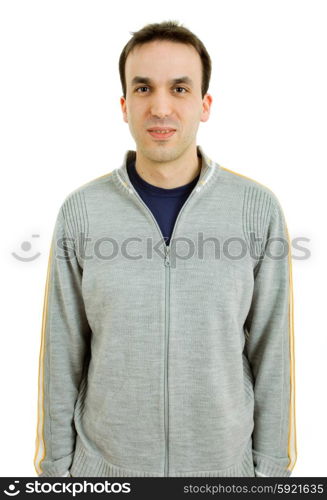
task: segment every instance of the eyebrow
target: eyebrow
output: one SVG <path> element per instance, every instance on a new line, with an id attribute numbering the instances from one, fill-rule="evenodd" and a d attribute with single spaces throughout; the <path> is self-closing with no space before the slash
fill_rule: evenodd
<path id="1" fill-rule="evenodd" d="M 171 84 L 177 84 L 184 83 L 192 87 L 193 83 L 193 81 L 187 76 L 181 76 L 183 77 L 176 78 L 169 80 L 170 85 Z M 139 76 L 135 76 L 132 80 L 131 85 L 133 86 L 137 84 L 141 84 L 141 83 L 149 85 L 153 82 L 150 78 L 146 77 Z"/>

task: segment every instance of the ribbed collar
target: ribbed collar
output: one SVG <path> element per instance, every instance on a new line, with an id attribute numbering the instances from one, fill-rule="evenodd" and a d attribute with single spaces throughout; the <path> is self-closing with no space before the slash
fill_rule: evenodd
<path id="1" fill-rule="evenodd" d="M 199 174 L 191 181 L 183 185 L 177 187 L 171 188 L 163 188 L 159 186 L 156 186 L 148 182 L 140 176 L 136 169 L 134 160 L 127 164 L 127 171 L 130 179 L 132 183 L 137 190 L 141 190 L 145 191 L 148 195 L 152 195 L 161 198 L 168 198 L 180 197 L 184 194 L 188 194 L 192 190 L 196 184 L 199 178 Z"/>
<path id="2" fill-rule="evenodd" d="M 195 191 L 200 191 L 204 185 L 206 185 L 209 180 L 214 177 L 217 176 L 221 169 L 221 166 L 217 163 L 211 160 L 205 153 L 200 145 L 197 145 L 197 156 L 202 158 L 201 169 L 199 177 L 195 187 Z M 129 178 L 127 168 L 128 163 L 136 160 L 136 150 L 127 150 L 124 156 L 123 162 L 121 166 L 113 170 L 113 175 L 115 180 L 118 181 L 126 187 L 130 193 L 134 192 L 134 188 Z"/>

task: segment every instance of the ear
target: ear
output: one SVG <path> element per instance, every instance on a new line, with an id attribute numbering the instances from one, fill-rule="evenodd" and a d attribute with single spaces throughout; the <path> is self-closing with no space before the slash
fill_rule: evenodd
<path id="1" fill-rule="evenodd" d="M 207 93 L 203 98 L 202 109 L 202 111 L 200 121 L 205 122 L 209 119 L 210 113 L 210 108 L 213 100 L 211 95 Z"/>
<path id="2" fill-rule="evenodd" d="M 127 123 L 128 123 L 127 110 L 126 99 L 122 96 L 120 99 L 120 103 L 123 115 L 123 120 Z"/>

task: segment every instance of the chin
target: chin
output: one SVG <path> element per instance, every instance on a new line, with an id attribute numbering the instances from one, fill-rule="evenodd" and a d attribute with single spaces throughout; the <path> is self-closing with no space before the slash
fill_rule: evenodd
<path id="1" fill-rule="evenodd" d="M 174 148 L 171 147 L 167 144 L 158 144 L 156 147 L 147 149 L 144 153 L 147 158 L 153 161 L 163 162 L 167 161 L 171 161 L 175 159 L 179 156 L 178 151 Z"/>

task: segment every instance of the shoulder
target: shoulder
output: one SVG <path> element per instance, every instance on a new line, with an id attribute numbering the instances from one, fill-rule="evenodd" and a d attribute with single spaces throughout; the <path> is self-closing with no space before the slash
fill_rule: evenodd
<path id="1" fill-rule="evenodd" d="M 83 217 L 87 216 L 87 204 L 88 199 L 95 203 L 101 203 L 101 196 L 108 192 L 108 190 L 112 185 L 112 171 L 103 175 L 93 179 L 77 187 L 68 193 L 62 200 L 59 211 L 66 220 L 71 214 L 74 214 Z"/>
<path id="2" fill-rule="evenodd" d="M 68 193 L 64 201 L 81 196 L 85 196 L 89 194 L 95 193 L 99 190 L 106 186 L 111 185 L 112 181 L 112 177 L 113 171 L 110 172 L 103 175 L 93 179 L 75 188 L 75 189 Z"/>
<path id="3" fill-rule="evenodd" d="M 275 192 L 270 188 L 257 180 L 221 165 L 220 166 L 221 171 L 220 176 L 220 181 L 230 188 L 232 193 L 237 196 L 241 196 L 243 200 L 244 208 L 245 211 L 256 211 L 261 207 L 270 212 L 281 211 L 281 204 L 279 199 Z"/>
<path id="4" fill-rule="evenodd" d="M 112 172 L 108 173 L 93 179 L 77 187 L 68 193 L 62 200 L 58 208 L 56 223 L 58 226 L 58 230 L 65 231 L 73 240 L 77 239 L 79 234 L 84 234 L 88 235 L 90 222 L 90 213 L 97 207 L 101 206 L 103 201 L 110 191 L 112 184 Z"/>
<path id="5" fill-rule="evenodd" d="M 286 228 L 286 223 L 284 213 L 279 199 L 275 192 L 267 186 L 257 180 L 232 170 L 220 165 L 221 169 L 220 176 L 220 181 L 230 197 L 234 198 L 236 203 L 241 203 L 240 209 L 244 236 L 250 248 L 255 250 L 259 256 L 262 253 L 267 236 L 272 225 L 277 225 L 281 222 Z"/>

